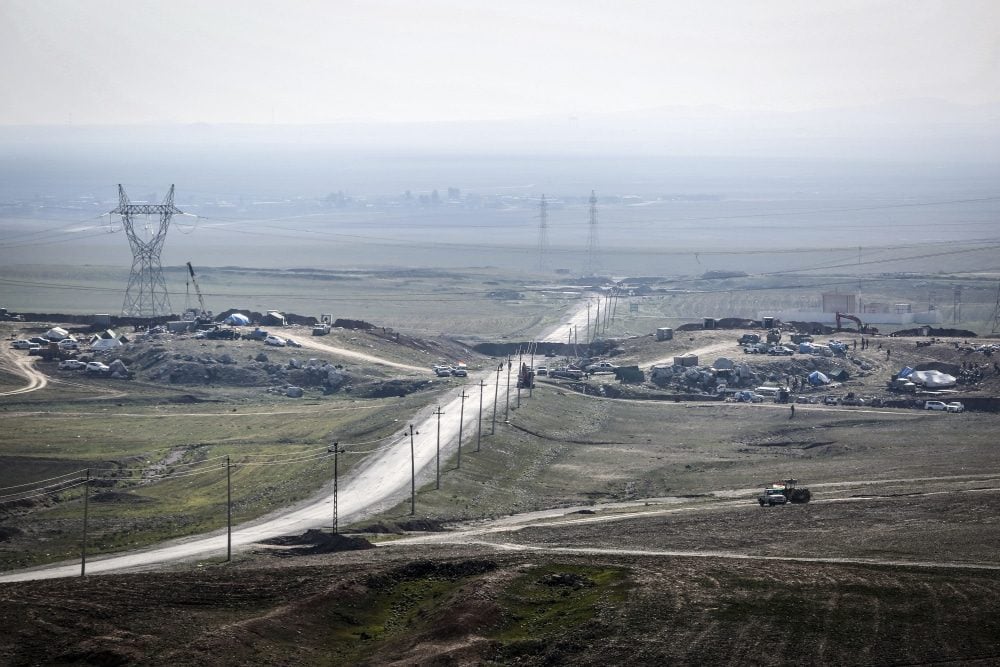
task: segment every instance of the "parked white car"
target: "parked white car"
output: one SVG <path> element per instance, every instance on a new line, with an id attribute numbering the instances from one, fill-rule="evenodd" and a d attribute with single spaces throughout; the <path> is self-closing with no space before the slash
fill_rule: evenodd
<path id="1" fill-rule="evenodd" d="M 79 350 L 79 342 L 71 338 L 67 338 L 59 341 L 58 346 L 61 350 Z"/>
<path id="2" fill-rule="evenodd" d="M 100 362 L 93 361 L 86 364 L 86 371 L 89 373 L 110 373 L 110 368 L 106 365 Z"/>
<path id="3" fill-rule="evenodd" d="M 263 342 L 267 345 L 275 346 L 279 347 L 283 347 L 287 345 L 287 341 L 279 336 L 268 335 Z"/>
<path id="4" fill-rule="evenodd" d="M 924 409 L 929 410 L 946 411 L 947 407 L 945 403 L 941 401 L 929 400 L 925 402 Z"/>
<path id="5" fill-rule="evenodd" d="M 63 370 L 78 370 L 83 369 L 87 367 L 87 363 L 76 359 L 68 359 L 61 361 L 58 365 L 58 369 Z"/>
<path id="6" fill-rule="evenodd" d="M 12 342 L 12 348 L 14 349 L 25 350 L 30 349 L 33 343 L 31 341 L 24 339 L 20 339 Z"/>
<path id="7" fill-rule="evenodd" d="M 960 402 L 948 402 L 945 407 L 947 412 L 952 412 L 957 413 L 964 412 L 964 404 Z"/>

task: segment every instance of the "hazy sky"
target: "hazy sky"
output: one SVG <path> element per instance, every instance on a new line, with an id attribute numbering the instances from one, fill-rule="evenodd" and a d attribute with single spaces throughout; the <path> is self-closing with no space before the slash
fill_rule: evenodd
<path id="1" fill-rule="evenodd" d="M 351 120 L 402 121 L 468 120 L 580 115 L 660 107 L 713 105 L 730 109 L 787 111 L 874 104 L 900 99 L 931 98 L 962 104 L 1000 103 L 1000 0 L 895 0 L 651 1 L 371 0 L 352 1 L 172 0 L 0 0 L 0 124 L 200 122 L 311 123 Z"/>

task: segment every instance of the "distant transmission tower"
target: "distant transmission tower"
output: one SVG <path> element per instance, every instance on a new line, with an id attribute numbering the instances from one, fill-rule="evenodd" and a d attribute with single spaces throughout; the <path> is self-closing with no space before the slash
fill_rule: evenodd
<path id="1" fill-rule="evenodd" d="M 547 233 L 547 202 L 544 193 L 541 198 L 540 205 L 539 239 L 538 254 L 539 269 L 543 271 L 547 269 L 548 240 Z"/>
<path id="2" fill-rule="evenodd" d="M 589 201 L 590 205 L 589 232 L 587 254 L 587 263 L 585 269 L 585 274 L 589 276 L 595 276 L 600 269 L 600 264 L 598 254 L 597 215 L 597 200 L 595 192 L 593 190 Z"/>
<path id="3" fill-rule="evenodd" d="M 182 213 L 174 204 L 174 185 L 171 186 L 162 204 L 132 204 L 119 183 L 119 206 L 110 213 L 120 215 L 133 255 L 133 262 L 122 310 L 122 316 L 149 318 L 170 314 L 171 310 L 162 270 L 160 256 L 172 215 Z M 148 239 L 144 239 L 135 229 L 134 216 L 159 216 L 158 227 L 154 230 L 147 225 Z"/>
<path id="4" fill-rule="evenodd" d="M 996 302 L 992 319 L 992 323 L 991 334 L 995 334 L 1000 333 L 1000 283 L 998 283 Z"/>

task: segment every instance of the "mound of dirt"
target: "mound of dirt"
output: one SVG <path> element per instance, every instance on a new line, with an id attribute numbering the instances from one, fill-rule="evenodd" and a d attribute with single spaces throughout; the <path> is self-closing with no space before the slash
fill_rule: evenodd
<path id="1" fill-rule="evenodd" d="M 396 522 L 386 521 L 381 521 L 361 527 L 357 528 L 357 532 L 363 533 L 380 534 L 401 534 L 405 532 L 437 532 L 444 531 L 444 522 L 439 520 L 427 519 L 412 519 L 414 520 Z"/>
<path id="2" fill-rule="evenodd" d="M 362 550 L 375 548 L 374 544 L 363 538 L 351 537 L 339 534 L 328 533 L 315 529 L 310 529 L 301 535 L 295 536 L 283 536 L 261 541 L 261 544 L 300 547 L 276 552 L 277 556 L 284 556 L 307 555 Z"/>
<path id="3" fill-rule="evenodd" d="M 431 387 L 433 382 L 429 380 L 390 379 L 392 380 L 372 382 L 353 386 L 353 395 L 363 398 L 376 398 L 401 397 Z"/>

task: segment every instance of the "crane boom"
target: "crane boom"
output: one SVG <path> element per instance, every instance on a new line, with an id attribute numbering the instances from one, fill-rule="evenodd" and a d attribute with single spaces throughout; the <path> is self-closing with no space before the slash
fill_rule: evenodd
<path id="1" fill-rule="evenodd" d="M 187 265 L 191 279 L 195 289 L 199 304 L 200 310 L 198 317 L 201 318 L 210 318 L 211 314 L 207 311 L 202 293 L 198 284 L 191 262 L 189 261 Z"/>

